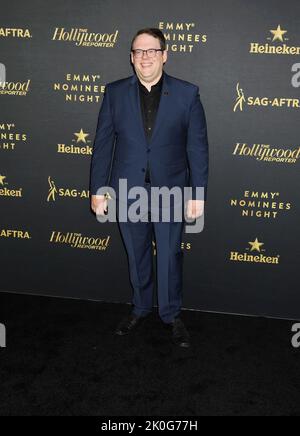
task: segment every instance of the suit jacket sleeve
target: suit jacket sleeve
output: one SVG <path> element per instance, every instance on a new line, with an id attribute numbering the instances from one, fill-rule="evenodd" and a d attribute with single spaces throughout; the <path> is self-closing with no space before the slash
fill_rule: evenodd
<path id="1" fill-rule="evenodd" d="M 204 195 L 200 194 L 197 199 L 207 200 L 208 169 L 208 146 L 207 129 L 205 113 L 200 98 L 199 91 L 199 87 L 197 86 L 193 97 L 193 101 L 191 107 L 189 120 L 187 140 L 187 153 L 188 157 L 190 178 L 189 182 L 192 189 L 192 199 L 196 199 L 196 187 L 204 188 Z"/>
<path id="2" fill-rule="evenodd" d="M 90 191 L 91 195 L 96 195 L 98 189 L 108 185 L 108 181 L 115 139 L 115 131 L 113 123 L 112 112 L 108 84 L 105 89 L 105 91 L 101 107 L 99 111 L 98 120 L 91 161 L 90 180 Z"/>

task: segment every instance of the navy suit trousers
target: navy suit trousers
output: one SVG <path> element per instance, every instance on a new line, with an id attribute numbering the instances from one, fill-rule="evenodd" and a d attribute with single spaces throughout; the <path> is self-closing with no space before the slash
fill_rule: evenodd
<path id="1" fill-rule="evenodd" d="M 135 223 L 129 221 L 125 222 L 119 221 L 118 206 L 118 201 L 116 204 L 117 219 L 128 257 L 129 265 L 130 279 L 133 289 L 133 312 L 138 316 L 145 316 L 151 312 L 153 308 L 153 294 L 154 288 L 153 265 L 153 245 L 152 241 L 154 236 L 156 251 L 157 289 L 159 315 L 163 322 L 170 323 L 174 318 L 180 314 L 182 303 L 183 252 L 181 247 L 184 224 L 184 218 L 179 222 L 170 220 L 170 222 L 151 222 L 151 213 L 148 211 L 148 222 L 139 221 Z M 149 206 L 150 211 L 150 191 L 151 185 L 145 182 L 145 186 L 148 190 Z"/>

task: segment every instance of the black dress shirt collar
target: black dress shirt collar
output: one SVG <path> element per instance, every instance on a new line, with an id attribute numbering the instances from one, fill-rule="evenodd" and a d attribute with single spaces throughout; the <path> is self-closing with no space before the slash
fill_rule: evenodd
<path id="1" fill-rule="evenodd" d="M 151 91 L 147 91 L 149 90 L 143 85 L 139 79 L 138 78 L 140 90 L 145 94 L 147 95 L 151 93 L 151 94 L 153 93 L 160 92 L 162 88 L 162 86 L 164 75 L 164 70 L 161 77 L 157 83 L 151 86 Z"/>

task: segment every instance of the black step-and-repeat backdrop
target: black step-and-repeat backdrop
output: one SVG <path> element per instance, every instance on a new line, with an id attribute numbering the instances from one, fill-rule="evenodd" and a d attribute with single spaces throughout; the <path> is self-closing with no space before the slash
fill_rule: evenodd
<path id="1" fill-rule="evenodd" d="M 184 235 L 184 308 L 294 318 L 300 318 L 299 264 L 300 56 L 299 0 L 259 0 L 151 0 L 85 0 L 20 1 L 12 0 L 1 5 L 0 40 L 0 76 L 6 80 L 0 87 L 0 222 L 1 290 L 7 291 L 130 303 L 132 290 L 129 279 L 127 258 L 117 223 L 99 223 L 89 209 L 89 167 L 98 114 L 106 83 L 132 75 L 129 50 L 132 36 L 141 27 L 159 27 L 168 41 L 169 58 L 164 70 L 170 74 L 199 85 L 207 118 L 210 149 L 210 176 L 204 233 Z"/>

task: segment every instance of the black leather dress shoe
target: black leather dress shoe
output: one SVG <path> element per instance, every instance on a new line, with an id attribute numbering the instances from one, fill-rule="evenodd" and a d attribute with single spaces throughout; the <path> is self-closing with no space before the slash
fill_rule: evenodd
<path id="1" fill-rule="evenodd" d="M 172 328 L 172 339 L 175 344 L 180 347 L 187 348 L 191 346 L 190 340 L 190 336 L 181 318 L 180 317 L 176 317 L 170 324 Z"/>
<path id="2" fill-rule="evenodd" d="M 132 313 L 121 320 L 116 329 L 115 332 L 116 335 L 125 335 L 132 331 L 134 329 L 139 325 L 141 324 L 145 317 L 138 317 Z"/>

